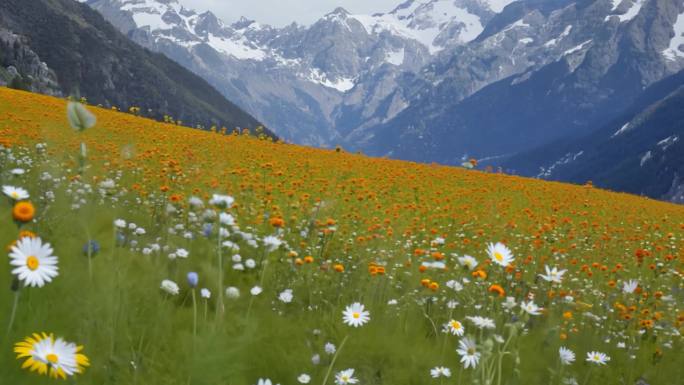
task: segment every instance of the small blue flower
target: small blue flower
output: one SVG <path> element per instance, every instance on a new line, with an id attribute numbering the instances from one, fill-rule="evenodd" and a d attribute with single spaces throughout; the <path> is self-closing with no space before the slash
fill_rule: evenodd
<path id="1" fill-rule="evenodd" d="M 90 255 L 91 257 L 96 255 L 100 250 L 100 244 L 95 240 L 89 240 L 91 241 L 85 243 L 83 247 L 83 254 L 86 256 Z"/>
<path id="2" fill-rule="evenodd" d="M 209 237 L 211 236 L 213 229 L 213 227 L 211 223 L 205 223 L 203 229 L 203 235 L 208 238 Z"/>
<path id="3" fill-rule="evenodd" d="M 195 272 L 189 272 L 187 275 L 187 280 L 190 287 L 195 288 L 196 288 L 198 284 L 199 278 L 198 274 Z"/>

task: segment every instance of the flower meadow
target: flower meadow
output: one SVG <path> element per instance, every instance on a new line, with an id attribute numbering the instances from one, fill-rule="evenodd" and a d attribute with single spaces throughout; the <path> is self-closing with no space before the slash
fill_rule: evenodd
<path id="1" fill-rule="evenodd" d="M 338 150 L 320 150 L 286 144 L 225 129 L 193 130 L 122 113 L 0 88 L 0 241 L 8 258 L 0 266 L 1 384 L 81 383 L 86 384 L 222 384 L 238 385 L 335 384 L 680 384 L 683 377 L 684 285 L 684 207 L 602 190 L 587 185 L 575 186 L 470 170 L 373 158 Z"/>

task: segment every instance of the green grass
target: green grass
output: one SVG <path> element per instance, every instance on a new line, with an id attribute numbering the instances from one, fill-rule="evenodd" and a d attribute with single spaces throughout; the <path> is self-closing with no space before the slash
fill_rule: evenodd
<path id="1" fill-rule="evenodd" d="M 384 160 L 278 144 L 247 138 L 197 132 L 97 109 L 98 126 L 78 135 L 67 126 L 63 101 L 3 90 L 0 102 L 0 139 L 7 138 L 12 148 L 0 150 L 0 184 L 26 187 L 37 210 L 35 220 L 22 226 L 52 245 L 59 260 L 59 277 L 42 288 L 21 288 L 15 323 L 5 337 L 14 295 L 10 265 L 0 263 L 1 384 L 45 384 L 58 381 L 22 370 L 12 351 L 13 344 L 34 332 L 51 332 L 83 346 L 92 366 L 67 382 L 86 384 L 200 384 L 253 385 L 262 377 L 281 384 L 296 384 L 300 373 L 309 373 L 312 384 L 322 384 L 334 355 L 324 353 L 325 343 L 345 344 L 336 358 L 329 385 L 338 371 L 353 367 L 360 384 L 483 384 L 481 378 L 493 379 L 492 385 L 558 384 L 571 377 L 581 384 L 635 384 L 641 377 L 649 384 L 679 384 L 682 377 L 682 240 L 684 211 L 681 207 L 589 188 Z M 203 211 L 231 212 L 241 231 L 258 238 L 255 248 L 228 225 L 243 261 L 255 259 L 255 269 L 233 270 L 232 252 L 222 247 L 223 271 L 219 274 L 216 223 L 208 236 L 203 235 Z M 461 321 L 483 355 L 476 369 L 462 369 L 456 349 L 461 338 L 440 331 L 451 318 Z M 539 316 L 526 315 L 519 307 L 505 311 L 500 298 L 487 291 L 491 284 L 498 284 L 518 303 L 533 293 L 535 303 L 546 310 Z M 516 257 L 511 271 L 487 262 L 486 243 L 505 241 Z M 0 246 L 16 241 L 19 228 L 11 218 L 12 201 L 0 198 Z M 197 335 L 193 337 L 193 309 L 186 273 L 199 273 L 199 287 L 212 290 L 211 300 L 199 299 Z M 341 311 L 353 302 L 362 302 L 370 313 L 371 321 L 358 329 L 345 326 Z M 537 278 L 547 264 L 568 270 L 561 284 L 553 285 Z M 211 193 L 228 193 L 236 198 L 236 206 L 225 211 L 206 204 Z M 458 264 L 457 256 L 473 255 L 488 278 L 480 279 Z M 88 166 L 79 178 L 75 153 L 81 140 L 89 144 Z M 558 347 L 572 348 L 578 359 L 559 373 Z M 117 217 L 147 229 L 144 236 L 114 229 Z M 466 316 L 489 316 L 497 325 L 493 330 L 478 330 Z M 228 285 L 240 288 L 240 299 L 223 298 L 225 315 L 217 311 L 219 297 Z M 608 353 L 611 362 L 600 367 L 585 361 L 587 351 Z M 421 263 L 442 258 L 432 252 L 442 253 L 447 269 L 418 270 Z M 261 239 L 274 233 L 286 244 L 268 253 Z M 163 279 L 175 280 L 182 290 L 173 297 L 159 289 Z M 90 259 L 81 251 L 88 240 L 98 240 L 102 250 Z M 429 370 L 440 365 L 452 369 L 451 378 L 431 379 Z M 622 283 L 635 278 L 644 294 L 622 293 Z M 202 197 L 206 209 L 194 209 L 186 203 L 191 195 Z M 166 256 L 178 248 L 189 250 L 189 258 L 171 260 Z M 313 263 L 298 266 L 290 252 L 313 257 Z M 655 312 L 662 312 L 651 330 L 640 327 L 639 320 L 654 320 Z M 278 301 L 279 292 L 293 289 L 293 303 Z M 153 244 L 169 248 L 146 256 L 141 249 Z M 636 307 L 629 322 L 616 304 Z M 369 275 L 371 262 L 386 268 L 385 275 Z M 285 225 L 279 231 L 268 222 L 272 217 L 282 217 Z M 99 182 L 111 178 L 116 186 L 101 193 Z M 440 285 L 435 292 L 420 285 L 423 278 Z M 457 279 L 464 289 L 455 291 L 446 282 Z M 634 255 L 642 249 L 649 252 L 642 264 Z M 48 142 L 47 153 L 35 149 L 36 142 Z M 256 297 L 248 292 L 257 284 L 265 290 Z M 23 176 L 10 175 L 17 166 L 28 171 Z M 170 203 L 171 193 L 182 194 L 179 203 Z M 179 162 L 181 171 L 169 165 L 169 158 Z M 333 270 L 336 263 L 345 266 L 342 273 Z M 171 187 L 168 193 L 159 192 L 162 184 Z M 499 338 L 508 341 L 504 354 Z M 125 236 L 125 242 L 117 241 L 117 231 Z M 443 236 L 445 244 L 432 243 Z M 124 155 L 134 147 L 134 157 Z M 188 230 L 195 239 L 182 236 Z M 311 363 L 317 353 L 321 362 Z"/>

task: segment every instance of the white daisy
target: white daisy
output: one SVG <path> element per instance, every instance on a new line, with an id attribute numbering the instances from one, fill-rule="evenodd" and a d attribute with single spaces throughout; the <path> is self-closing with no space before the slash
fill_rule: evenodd
<path id="1" fill-rule="evenodd" d="M 174 282 L 170 280 L 166 279 L 161 282 L 160 288 L 167 293 L 173 295 L 178 295 L 180 291 L 180 289 L 178 285 Z"/>
<path id="2" fill-rule="evenodd" d="M 221 213 L 219 216 L 220 223 L 221 223 L 227 226 L 231 226 L 235 224 L 235 220 L 233 216 L 231 214 L 225 213 Z"/>
<path id="3" fill-rule="evenodd" d="M 4 194 L 15 201 L 19 201 L 28 199 L 29 195 L 28 191 L 22 188 L 8 185 L 4 185 L 2 188 Z"/>
<path id="4" fill-rule="evenodd" d="M 431 377 L 436 378 L 443 377 L 447 377 L 447 378 L 451 376 L 451 372 L 449 368 L 443 367 L 436 367 L 430 370 Z"/>
<path id="5" fill-rule="evenodd" d="M 354 377 L 353 378 L 354 373 L 354 369 L 347 369 L 337 373 L 335 377 L 336 379 L 336 384 L 340 385 L 353 384 L 357 383 L 358 379 Z"/>
<path id="6" fill-rule="evenodd" d="M 559 354 L 561 363 L 564 365 L 569 365 L 575 361 L 575 353 L 571 350 L 562 346 L 559 349 Z"/>
<path id="7" fill-rule="evenodd" d="M 622 283 L 624 284 L 623 285 L 623 292 L 629 294 L 633 293 L 636 290 L 638 286 L 638 281 L 633 279 Z"/>
<path id="8" fill-rule="evenodd" d="M 287 289 L 285 290 L 279 294 L 279 300 L 284 303 L 291 303 L 293 299 L 293 290 L 291 289 Z"/>
<path id="9" fill-rule="evenodd" d="M 234 198 L 230 196 L 226 195 L 214 194 L 213 195 L 209 202 L 212 205 L 222 208 L 231 208 L 234 202 Z"/>
<path id="10" fill-rule="evenodd" d="M 343 321 L 348 325 L 353 327 L 357 327 L 361 326 L 370 321 L 370 312 L 366 311 L 364 305 L 357 302 L 351 305 L 347 306 L 343 313 Z"/>
<path id="11" fill-rule="evenodd" d="M 297 377 L 297 381 L 302 384 L 307 384 L 309 383 L 311 379 L 310 375 L 303 373 Z"/>
<path id="12" fill-rule="evenodd" d="M 453 334 L 454 335 L 462 336 L 464 333 L 464 328 L 461 322 L 454 320 L 450 320 L 448 323 L 444 324 L 443 328 L 444 332 Z"/>
<path id="13" fill-rule="evenodd" d="M 257 385 L 273 385 L 270 379 L 259 379 L 257 383 Z"/>
<path id="14" fill-rule="evenodd" d="M 502 304 L 503 307 L 509 310 L 512 310 L 517 304 L 514 297 L 510 297 L 510 296 L 506 298 L 506 299 Z"/>
<path id="15" fill-rule="evenodd" d="M 478 264 L 477 260 L 473 257 L 468 255 L 464 255 L 464 256 L 458 258 L 458 261 L 461 266 L 465 267 L 470 270 L 474 269 Z"/>
<path id="16" fill-rule="evenodd" d="M 176 250 L 175 255 L 179 258 L 186 258 L 189 256 L 189 252 L 185 249 L 184 248 L 180 248 Z"/>
<path id="17" fill-rule="evenodd" d="M 325 344 L 324 348 L 325 352 L 329 355 L 335 354 L 336 350 L 336 346 L 333 344 L 329 342 Z"/>
<path id="18" fill-rule="evenodd" d="M 508 266 L 514 259 L 514 258 L 511 252 L 506 246 L 501 243 L 497 243 L 495 244 L 489 244 L 488 249 L 488 254 L 491 260 L 497 264 L 504 267 Z"/>
<path id="19" fill-rule="evenodd" d="M 466 318 L 475 324 L 478 328 L 483 329 L 494 329 L 496 326 L 493 320 L 489 318 L 478 316 L 467 316 Z"/>
<path id="20" fill-rule="evenodd" d="M 73 343 L 67 342 L 60 338 L 55 339 L 54 335 L 45 333 L 39 334 L 36 333 L 22 341 L 16 344 L 14 350 L 17 355 L 17 359 L 27 358 L 23 365 L 24 368 L 29 368 L 33 371 L 38 371 L 38 373 L 48 375 L 53 378 L 58 378 L 65 379 L 70 376 L 77 374 L 83 373 L 85 367 L 90 365 L 88 358 L 81 352 L 83 347 Z"/>
<path id="21" fill-rule="evenodd" d="M 446 282 L 446 286 L 450 288 L 455 291 L 459 292 L 459 291 L 463 290 L 463 285 L 459 282 L 455 280 L 450 280 Z"/>
<path id="22" fill-rule="evenodd" d="M 475 368 L 479 361 L 481 354 L 477 350 L 475 342 L 471 339 L 466 337 L 459 341 L 459 347 L 456 352 L 461 356 L 460 362 L 463 363 L 464 368 L 466 369 L 470 367 Z"/>
<path id="23" fill-rule="evenodd" d="M 533 301 L 528 301 L 530 302 L 521 302 L 520 306 L 522 310 L 531 315 L 539 315 L 542 309 L 537 306 Z"/>
<path id="24" fill-rule="evenodd" d="M 227 287 L 225 290 L 225 296 L 231 299 L 236 299 L 240 297 L 240 290 L 236 287 Z"/>
<path id="25" fill-rule="evenodd" d="M 43 244 L 40 238 L 34 238 L 24 237 L 13 246 L 9 255 L 10 259 L 10 265 L 16 267 L 11 271 L 25 285 L 31 287 L 42 287 L 58 275 L 58 258 L 52 255 L 53 251 L 49 243 Z"/>
<path id="26" fill-rule="evenodd" d="M 211 292 L 210 290 L 206 288 L 202 288 L 200 291 L 200 294 L 201 298 L 206 299 L 210 299 L 211 297 Z"/>
<path id="27" fill-rule="evenodd" d="M 189 204 L 194 208 L 202 208 L 204 204 L 201 198 L 195 196 L 191 196 L 188 201 Z"/>
<path id="28" fill-rule="evenodd" d="M 568 270 L 559 270 L 555 267 L 554 267 L 550 270 L 549 266 L 545 266 L 545 268 L 546 274 L 539 274 L 540 277 L 546 281 L 549 282 L 561 283 L 563 276 L 567 271 Z"/>
<path id="29" fill-rule="evenodd" d="M 603 353 L 595 351 L 591 351 L 593 352 L 588 352 L 587 355 L 586 361 L 594 363 L 598 365 L 606 365 L 609 360 L 610 362 L 610 357 Z"/>
<path id="30" fill-rule="evenodd" d="M 268 236 L 263 239 L 263 241 L 264 245 L 267 251 L 270 252 L 274 251 L 279 248 L 282 243 L 282 241 L 278 238 L 274 236 Z"/>
<path id="31" fill-rule="evenodd" d="M 254 296 L 256 296 L 262 293 L 263 289 L 259 286 L 254 286 L 250 291 L 250 293 Z"/>

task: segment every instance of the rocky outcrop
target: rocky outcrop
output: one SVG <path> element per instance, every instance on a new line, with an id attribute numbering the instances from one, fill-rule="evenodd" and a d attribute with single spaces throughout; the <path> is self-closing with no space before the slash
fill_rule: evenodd
<path id="1" fill-rule="evenodd" d="M 27 39 L 17 35 L 5 29 L 0 28 L 0 86 L 9 86 L 35 92 L 56 96 L 62 96 L 55 72 L 48 67 L 40 58 L 28 45 Z"/>

